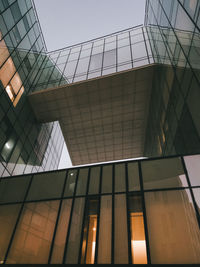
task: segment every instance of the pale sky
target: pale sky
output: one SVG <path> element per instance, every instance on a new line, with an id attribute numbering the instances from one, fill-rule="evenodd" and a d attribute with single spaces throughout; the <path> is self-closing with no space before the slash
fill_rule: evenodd
<path id="1" fill-rule="evenodd" d="M 42 30 L 44 36 L 48 52 L 62 48 L 106 35 L 111 33 L 142 24 L 144 23 L 145 4 L 146 0 L 34 0 Z M 59 167 L 60 168 L 72 167 L 71 161 L 66 146 L 64 145 Z"/>
<path id="2" fill-rule="evenodd" d="M 82 42 L 99 37 L 118 31 L 144 23 L 145 0 L 34 0 L 41 26 L 47 46 L 48 51 L 54 50 Z"/>

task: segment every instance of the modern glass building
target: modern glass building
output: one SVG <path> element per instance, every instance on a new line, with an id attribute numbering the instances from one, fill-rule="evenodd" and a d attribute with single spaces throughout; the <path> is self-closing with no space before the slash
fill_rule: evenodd
<path id="1" fill-rule="evenodd" d="M 52 64 L 46 54 L 46 48 L 45 44 L 33 3 L 30 1 L 6 1 L 0 1 L 0 97 L 0 176 L 5 176 L 53 169 L 57 169 L 61 153 L 64 140 L 58 122 L 53 122 L 46 124 L 39 124 L 36 120 L 27 99 L 27 95 L 34 89 L 38 81 L 42 79 L 41 74 L 41 69 L 44 64 Z"/>
<path id="2" fill-rule="evenodd" d="M 200 125 L 199 91 L 200 85 L 199 65 L 200 55 L 200 2 L 196 0 L 147 0 L 144 24 L 76 45 L 50 52 L 47 51 L 33 2 L 22 0 L 5 0 L 0 2 L 0 50 L 0 69 L 1 91 L 0 112 L 1 116 L 0 133 L 1 172 L 0 187 L 0 263 L 13 264 L 68 264 L 72 263 L 137 264 L 200 264 L 200 259 Z M 82 167 L 78 166 L 69 169 L 57 170 L 64 139 L 74 165 L 88 164 Z M 130 159 L 142 156 L 144 159 Z"/>

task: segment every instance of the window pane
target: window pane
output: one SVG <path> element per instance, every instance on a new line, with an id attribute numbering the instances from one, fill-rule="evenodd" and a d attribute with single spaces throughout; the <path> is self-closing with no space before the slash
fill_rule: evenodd
<path id="1" fill-rule="evenodd" d="M 32 200 L 53 198 L 60 197 L 63 187 L 66 171 L 61 171 L 63 172 L 51 172 L 39 174 L 34 175 L 30 190 L 29 191 L 28 195 L 27 200 Z"/>
<path id="2" fill-rule="evenodd" d="M 146 161 L 142 162 L 142 172 L 144 185 L 144 189 L 163 188 L 180 187 L 184 186 L 188 186 L 187 183 L 180 158 L 171 158 L 167 159 L 155 160 L 150 161 Z"/>
<path id="3" fill-rule="evenodd" d="M 123 264 L 128 264 L 128 242 L 127 223 L 127 217 L 126 200 L 126 196 L 121 194 L 115 196 L 114 215 L 115 219 L 114 226 L 114 243 L 115 241 L 114 250 L 114 263 L 116 264 L 120 264 L 125 263 Z"/>
<path id="4" fill-rule="evenodd" d="M 0 201 L 1 203 L 10 202 L 14 202 L 23 201 L 30 181 L 30 176 L 25 176 L 23 177 L 11 178 L 5 179 L 1 179 L 0 186 Z"/>
<path id="5" fill-rule="evenodd" d="M 24 206 L 16 232 L 8 256 L 7 263 L 12 264 L 18 263 L 42 264 L 48 263 L 49 252 L 52 240 L 57 214 L 59 203 L 59 201 L 50 201 L 48 202 L 28 203 Z"/>
<path id="6" fill-rule="evenodd" d="M 69 238 L 67 248 L 66 259 L 65 263 L 77 264 L 78 262 L 79 251 L 80 245 L 80 239 L 81 235 L 82 225 L 83 216 L 85 199 L 83 198 L 76 198 L 75 201 L 73 211 L 71 226 Z"/>
<path id="7" fill-rule="evenodd" d="M 12 205 L 0 206 L 0 230 L 1 228 L 0 235 L 0 258 L 2 264 L 8 247 L 11 236 L 17 219 L 17 217 L 21 207 L 21 204 L 14 204 L 16 205 Z"/>
<path id="8" fill-rule="evenodd" d="M 67 180 L 64 194 L 65 198 L 67 196 L 73 196 L 75 187 L 77 172 L 77 170 L 70 170 L 67 177 Z"/>
<path id="9" fill-rule="evenodd" d="M 100 173 L 100 167 L 93 167 L 92 169 L 91 167 L 90 175 L 90 179 L 89 190 L 88 194 L 97 194 L 99 193 L 99 189 Z"/>
<path id="10" fill-rule="evenodd" d="M 200 155 L 195 155 L 191 156 L 188 156 L 184 157 L 184 159 L 188 173 L 191 185 L 193 186 L 197 186 L 200 185 Z"/>
<path id="11" fill-rule="evenodd" d="M 129 191 L 138 190 L 140 190 L 140 186 L 138 170 L 138 164 L 135 162 L 131 163 L 128 163 L 128 183 Z"/>
<path id="12" fill-rule="evenodd" d="M 102 264 L 107 263 L 111 263 L 111 243 L 112 223 L 112 196 L 102 196 L 101 198 L 100 217 L 99 233 L 98 253 L 98 263 Z"/>
<path id="13" fill-rule="evenodd" d="M 103 166 L 103 170 L 102 183 L 102 193 L 111 193 L 112 191 L 112 165 L 107 165 L 109 166 Z"/>
<path id="14" fill-rule="evenodd" d="M 122 192 L 126 191 L 125 178 L 125 164 L 116 164 L 115 167 L 115 192 Z"/>
<path id="15" fill-rule="evenodd" d="M 62 264 L 63 258 L 63 254 L 65 246 L 66 236 L 67 233 L 70 216 L 71 209 L 72 199 L 67 199 L 63 201 L 61 210 L 58 224 L 55 238 L 54 242 L 54 246 L 51 259 L 51 263 L 55 263 Z"/>
<path id="16" fill-rule="evenodd" d="M 192 202 L 189 190 L 173 190 L 171 191 L 161 191 L 145 193 L 145 201 L 147 217 L 150 249 L 151 259 L 151 263 L 156 264 L 172 264 L 200 263 L 200 234 L 195 212 Z"/>
<path id="17" fill-rule="evenodd" d="M 85 169 L 80 169 L 77 181 L 77 184 L 76 195 L 85 195 L 86 193 L 87 182 L 88 174 L 88 168 L 83 168 Z"/>
<path id="18" fill-rule="evenodd" d="M 96 199 L 90 199 L 88 202 L 86 210 L 87 210 L 87 213 L 84 220 L 84 233 L 83 237 L 82 248 L 81 263 L 92 264 L 94 264 L 95 256 L 96 244 L 96 240 L 97 220 L 97 216 L 98 204 L 98 200 Z"/>
<path id="19" fill-rule="evenodd" d="M 131 241 L 131 243 L 132 263 L 137 264 L 146 264 L 147 262 L 146 245 L 146 241 L 144 227 L 143 211 L 142 206 L 142 201 L 141 196 L 138 194 L 129 197 L 129 203 L 130 221 Z"/>

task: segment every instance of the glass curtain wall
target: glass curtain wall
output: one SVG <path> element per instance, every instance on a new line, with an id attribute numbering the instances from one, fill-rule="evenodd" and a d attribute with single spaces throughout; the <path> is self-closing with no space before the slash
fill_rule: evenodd
<path id="1" fill-rule="evenodd" d="M 129 263 L 138 264 L 185 264 L 200 263 L 200 199 L 199 195 L 200 191 L 199 169 L 200 155 L 189 155 L 191 156 L 148 159 L 92 166 L 20 176 L 8 177 L 0 180 L 0 223 L 1 227 L 0 240 L 0 253 L 1 263 L 42 264 L 48 263 L 57 264 L 68 263 L 91 264 L 95 263 L 106 264 L 125 264 Z M 109 190 L 107 184 L 102 181 L 109 176 L 111 180 L 111 186 Z"/>
<path id="2" fill-rule="evenodd" d="M 36 85 L 41 76 L 41 70 L 46 62 L 51 62 L 46 55 L 46 47 L 35 10 L 32 1 L 19 0 L 11 1 L 5 0 L 0 2 L 0 176 L 4 176 L 35 172 L 52 169 L 56 169 L 58 165 L 63 143 L 63 139 L 60 127 L 57 122 L 42 124 L 37 123 L 26 96 L 28 93 L 35 90 Z M 54 73 L 58 72 L 58 70 L 54 70 Z"/>
<path id="3" fill-rule="evenodd" d="M 200 24 L 199 26 L 200 17 L 199 13 L 200 7 L 200 2 L 195 0 L 193 1 L 185 0 L 181 1 L 177 0 L 171 0 L 167 1 L 163 0 L 148 0 L 146 3 L 146 13 L 145 22 L 154 60 L 162 65 L 158 66 L 156 74 L 153 81 L 153 86 L 154 90 L 152 95 L 147 129 L 145 150 L 144 154 L 147 156 L 158 155 L 167 155 L 199 153 L 200 149 L 199 103 L 198 100 L 200 96 L 199 90 L 200 82 L 200 67 L 199 63 L 200 53 Z"/>

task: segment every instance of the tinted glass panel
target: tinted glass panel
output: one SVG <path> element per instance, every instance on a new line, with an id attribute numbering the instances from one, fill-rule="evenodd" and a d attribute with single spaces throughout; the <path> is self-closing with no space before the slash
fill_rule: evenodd
<path id="1" fill-rule="evenodd" d="M 86 193 L 87 182 L 88 176 L 88 169 L 86 168 L 82 169 L 80 169 L 79 174 L 77 180 L 77 184 L 76 195 L 85 195 Z"/>
<path id="2" fill-rule="evenodd" d="M 21 204 L 14 204 L 16 205 L 12 205 L 0 206 L 0 230 L 1 228 L 0 235 L 0 255 L 1 263 L 3 263 L 4 257 L 9 244 L 10 239 L 15 225 L 16 223 L 17 217 L 21 207 Z"/>
<path id="3" fill-rule="evenodd" d="M 54 229 L 56 220 L 59 201 L 48 201 L 50 202 L 31 203 L 25 204 L 14 238 L 8 257 L 7 262 L 12 264 L 19 263 L 33 263 L 37 264 L 48 263 L 48 258 Z"/>
<path id="4" fill-rule="evenodd" d="M 97 194 L 99 193 L 99 189 L 100 173 L 100 167 L 95 167 L 91 168 L 90 174 L 90 177 L 89 192 L 87 193 L 92 194 Z"/>
<path id="5" fill-rule="evenodd" d="M 125 164 L 116 164 L 115 167 L 115 192 L 124 192 L 126 190 L 125 175 Z"/>
<path id="6" fill-rule="evenodd" d="M 75 187 L 77 172 L 77 170 L 70 170 L 68 173 L 66 185 L 65 189 L 64 196 L 73 196 Z"/>
<path id="7" fill-rule="evenodd" d="M 63 255 L 66 239 L 67 232 L 69 223 L 71 209 L 72 199 L 65 199 L 67 200 L 63 200 L 62 206 L 59 218 L 59 222 L 58 222 L 56 234 L 54 242 L 54 246 L 51 259 L 51 263 L 63 264 L 62 263 L 63 259 Z"/>
<path id="8" fill-rule="evenodd" d="M 80 240 L 82 227 L 83 217 L 84 207 L 85 199 L 83 198 L 76 198 L 75 201 L 73 210 L 71 226 L 70 231 L 69 239 L 67 247 L 66 259 L 65 263 L 77 264 L 78 263 L 78 259 L 80 244 Z"/>
<path id="9" fill-rule="evenodd" d="M 23 177 L 11 178 L 5 179 L 1 179 L 0 184 L 0 202 L 12 202 L 23 201 L 30 181 L 30 176 L 25 176 Z"/>
<path id="10" fill-rule="evenodd" d="M 103 170 L 102 183 L 102 193 L 111 193 L 112 191 L 112 165 L 107 165 L 109 166 L 103 166 Z"/>
<path id="11" fill-rule="evenodd" d="M 34 175 L 30 190 L 29 191 L 28 195 L 27 200 L 32 200 L 49 198 L 53 198 L 60 197 L 63 187 L 65 177 L 66 173 L 65 171 L 61 172 L 57 172 L 45 173 Z"/>
<path id="12" fill-rule="evenodd" d="M 169 158 L 171 159 L 167 159 L 148 161 L 142 162 L 142 172 L 144 185 L 144 189 L 163 188 L 177 187 L 188 186 L 186 180 L 182 165 L 180 158 Z"/>
<path id="13" fill-rule="evenodd" d="M 99 235 L 98 252 L 98 263 L 102 264 L 111 263 L 111 244 L 112 224 L 112 196 L 103 196 L 101 197 L 100 216 Z"/>
<path id="14" fill-rule="evenodd" d="M 145 193 L 145 201 L 147 217 L 151 260 L 152 264 L 163 263 L 167 264 L 200 263 L 200 236 L 199 227 L 197 223 L 195 211 L 192 202 L 189 190 L 173 190 L 171 191 L 151 192 Z"/>
<path id="15" fill-rule="evenodd" d="M 121 264 L 123 263 L 128 264 L 128 242 L 127 223 L 127 217 L 126 200 L 126 196 L 123 194 L 118 194 L 120 195 L 115 195 L 114 214 L 115 219 L 114 226 L 114 243 L 115 241 L 114 250 L 114 263 L 117 264 Z"/>
<path id="16" fill-rule="evenodd" d="M 128 185 L 129 191 L 138 190 L 140 190 L 140 186 L 138 170 L 138 163 L 134 162 L 130 162 L 132 163 L 128 163 Z"/>

